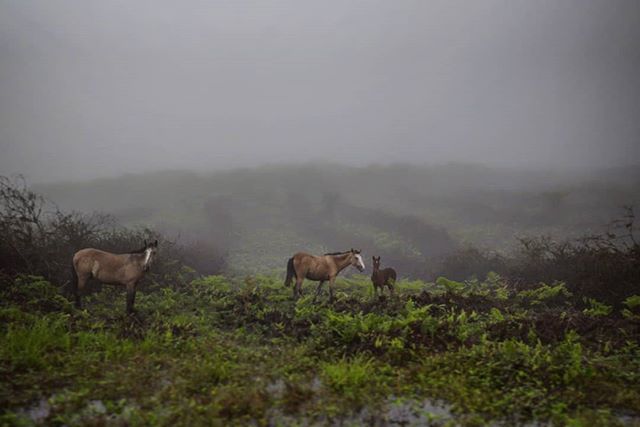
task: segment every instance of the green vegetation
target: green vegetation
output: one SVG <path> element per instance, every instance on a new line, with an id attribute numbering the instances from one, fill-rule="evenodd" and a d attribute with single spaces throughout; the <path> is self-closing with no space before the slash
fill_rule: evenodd
<path id="1" fill-rule="evenodd" d="M 374 298 L 369 280 L 362 275 L 337 281 L 337 301 L 330 306 L 325 295 L 317 305 L 311 303 L 311 284 L 305 285 L 305 296 L 295 303 L 279 277 L 257 276 L 241 280 L 209 275 L 168 288 L 153 284 L 138 295 L 136 316 L 124 316 L 125 295 L 121 288 L 108 287 L 86 298 L 85 310 L 75 310 L 52 284 L 36 276 L 3 277 L 0 286 L 0 425 L 193 425 L 298 425 L 308 423 L 435 425 L 484 425 L 490 422 L 517 424 L 534 421 L 559 425 L 640 425 L 640 298 L 631 296 L 614 308 L 595 300 L 578 300 L 560 282 L 523 291 L 511 290 L 497 274 L 491 274 L 484 280 L 457 282 L 442 278 L 433 283 L 399 280 L 395 298 Z"/>

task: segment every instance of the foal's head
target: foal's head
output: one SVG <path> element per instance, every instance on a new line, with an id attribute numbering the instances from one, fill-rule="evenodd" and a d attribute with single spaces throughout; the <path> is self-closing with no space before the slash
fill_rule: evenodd
<path id="1" fill-rule="evenodd" d="M 156 239 L 154 242 L 148 244 L 145 240 L 144 252 L 145 256 L 143 266 L 145 271 L 148 271 L 151 265 L 155 259 L 157 255 L 158 247 L 158 242 Z"/>
<path id="2" fill-rule="evenodd" d="M 352 248 L 349 253 L 350 255 L 350 261 L 352 266 L 356 268 L 361 272 L 365 270 L 365 265 L 363 261 L 361 254 L 360 256 L 361 251 L 360 250 L 356 250 Z"/>
<path id="3" fill-rule="evenodd" d="M 377 257 L 373 256 L 372 257 L 373 265 L 373 269 L 374 271 L 379 269 L 380 265 L 380 256 Z"/>

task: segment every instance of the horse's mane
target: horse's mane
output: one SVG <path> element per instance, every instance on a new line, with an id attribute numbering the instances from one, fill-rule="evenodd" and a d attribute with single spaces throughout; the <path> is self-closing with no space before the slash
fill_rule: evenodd
<path id="1" fill-rule="evenodd" d="M 125 253 L 131 254 L 135 254 L 144 253 L 146 250 L 147 249 L 145 245 L 144 247 L 140 248 L 141 249 L 133 250 Z"/>
<path id="2" fill-rule="evenodd" d="M 323 255 L 333 256 L 346 254 L 350 252 L 351 251 L 342 251 L 340 252 L 336 252 L 326 253 Z"/>

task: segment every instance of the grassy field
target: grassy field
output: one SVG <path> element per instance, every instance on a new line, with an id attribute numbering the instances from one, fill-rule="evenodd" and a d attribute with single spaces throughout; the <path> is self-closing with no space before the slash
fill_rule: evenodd
<path id="1" fill-rule="evenodd" d="M 5 280 L 0 292 L 0 425 L 116 425 L 484 425 L 491 423 L 510 425 L 640 425 L 640 297 L 629 298 L 617 307 L 575 299 L 562 284 L 550 284 L 517 293 L 509 289 L 497 275 L 490 275 L 486 280 L 460 283 L 441 278 L 434 283 L 400 281 L 395 297 L 374 298 L 368 278 L 339 279 L 336 303 L 328 305 L 326 292 L 316 305 L 311 300 L 312 284 L 306 283 L 304 297 L 295 303 L 279 277 L 254 277 L 236 280 L 214 275 L 178 284 L 174 288 L 153 286 L 138 294 L 136 316 L 124 316 L 124 290 L 108 287 L 86 298 L 85 310 L 75 310 L 54 285 L 34 276 Z"/>

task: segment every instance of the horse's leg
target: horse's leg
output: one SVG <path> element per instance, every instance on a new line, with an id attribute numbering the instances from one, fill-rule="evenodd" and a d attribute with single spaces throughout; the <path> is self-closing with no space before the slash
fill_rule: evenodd
<path id="1" fill-rule="evenodd" d="M 127 314 L 131 314 L 134 313 L 134 308 L 133 308 L 135 300 L 136 288 L 136 282 L 130 282 L 126 284 L 127 294 L 127 301 L 126 310 Z"/>
<path id="2" fill-rule="evenodd" d="M 315 296 L 314 297 L 313 302 L 316 302 L 317 297 L 321 294 L 322 287 L 325 281 L 323 280 L 321 280 L 318 285 Z"/>
<path id="3" fill-rule="evenodd" d="M 86 284 L 90 277 L 89 275 L 85 274 L 78 274 L 77 279 L 77 285 L 76 285 L 74 290 L 75 298 L 75 304 L 78 309 L 82 308 L 81 297 L 81 292 L 85 287 Z"/>
<path id="4" fill-rule="evenodd" d="M 296 282 L 294 287 L 293 292 L 294 299 L 296 299 L 302 295 L 302 284 L 304 280 L 304 276 L 297 276 L 296 278 Z"/>
<path id="5" fill-rule="evenodd" d="M 335 276 L 331 276 L 329 280 L 329 295 L 330 293 L 329 301 L 331 304 L 334 300 L 334 286 L 336 277 Z"/>

